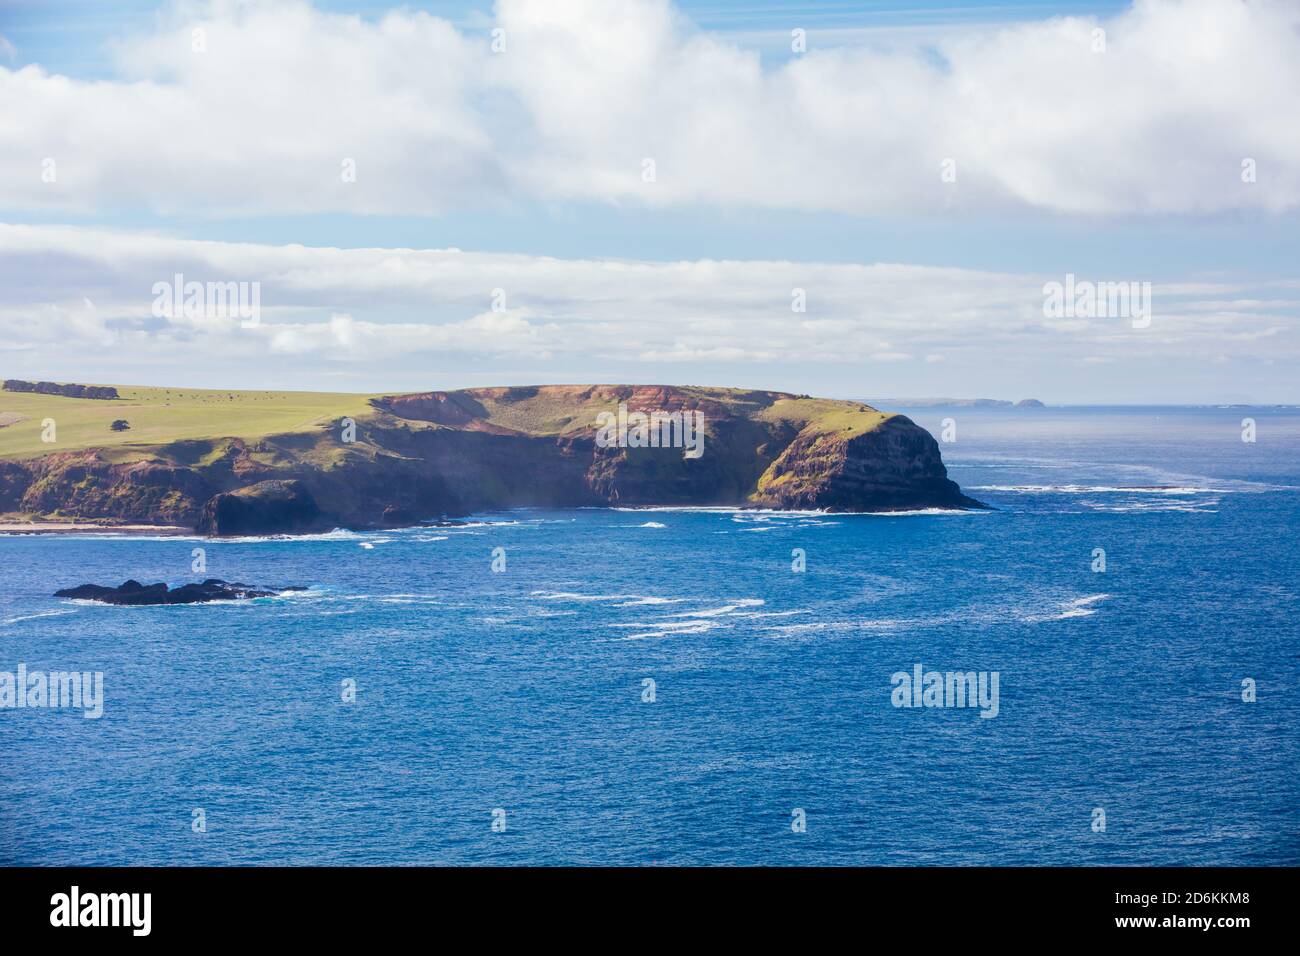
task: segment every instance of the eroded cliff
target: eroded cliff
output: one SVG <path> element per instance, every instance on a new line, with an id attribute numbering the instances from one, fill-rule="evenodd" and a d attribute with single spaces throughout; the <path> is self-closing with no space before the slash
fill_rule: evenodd
<path id="1" fill-rule="evenodd" d="M 373 397 L 365 414 L 320 417 L 296 430 L 257 436 L 240 434 L 239 414 L 231 416 L 231 437 L 173 440 L 151 445 L 130 438 L 0 462 L 0 511 L 28 517 L 183 525 L 214 535 L 306 532 L 336 527 L 391 527 L 499 508 L 623 505 L 717 505 L 855 511 L 980 507 L 948 479 L 935 439 L 904 416 L 884 414 L 866 405 L 774 392 L 667 386 L 535 386 Z M 682 435 L 664 424 L 664 447 L 636 447 L 648 439 L 635 431 L 639 413 L 673 424 L 700 422 L 698 455 L 669 441 Z M 610 440 L 597 423 L 630 420 L 634 427 Z M 66 397 L 49 397 L 55 413 Z"/>

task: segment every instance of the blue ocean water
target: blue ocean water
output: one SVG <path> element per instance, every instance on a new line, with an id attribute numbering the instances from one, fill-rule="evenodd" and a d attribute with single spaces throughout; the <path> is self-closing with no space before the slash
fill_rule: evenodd
<path id="1" fill-rule="evenodd" d="M 525 511 L 477 516 L 467 526 L 260 540 L 8 536 L 0 539 L 0 669 L 103 671 L 106 705 L 98 721 L 67 710 L 0 710 L 0 864 L 1279 864 L 1300 862 L 1300 604 L 1294 536 L 1300 519 L 1300 412 L 1268 409 L 1107 409 L 981 410 L 958 408 L 908 412 L 935 433 L 952 417 L 957 440 L 942 447 L 952 475 L 967 492 L 999 509 L 989 513 L 863 516 L 694 510 Z M 305 594 L 235 604 L 117 609 L 51 598 L 56 587 L 133 578 L 177 584 L 209 576 L 256 583 L 311 585 Z M 893 707 L 891 675 L 914 668 L 999 672 L 999 714 L 986 720 L 978 709 Z M 193 548 L 206 548 L 207 573 L 191 573 Z M 1241 418 L 1257 420 L 1257 441 L 1241 441 Z M 1256 681 L 1257 701 L 1242 702 L 1243 679 Z M 505 572 L 491 571 L 493 548 L 505 549 Z M 806 553 L 806 571 L 792 572 L 793 549 Z M 1093 572 L 1095 548 L 1105 549 L 1106 571 Z"/>

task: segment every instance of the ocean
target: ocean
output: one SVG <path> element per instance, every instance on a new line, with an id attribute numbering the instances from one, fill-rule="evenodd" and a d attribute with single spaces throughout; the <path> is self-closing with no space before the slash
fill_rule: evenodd
<path id="1" fill-rule="evenodd" d="M 995 511 L 881 516 L 698 509 L 526 511 L 477 515 L 461 526 L 264 539 L 7 535 L 0 539 L 0 670 L 103 672 L 103 716 L 52 708 L 0 709 L 0 864 L 542 864 L 1228 865 L 1300 863 L 1300 567 L 1294 537 L 1300 521 L 1300 410 L 1260 408 L 903 409 L 938 436 L 951 418 L 957 440 L 941 445 L 952 478 Z M 53 590 L 88 582 L 185 582 L 210 578 L 310 588 L 298 594 L 230 604 L 124 609 L 52 598 Z M 900 680 L 927 671 L 997 675 L 996 706 L 898 706 Z M 1243 418 L 1255 420 L 1255 442 L 1242 442 Z"/>

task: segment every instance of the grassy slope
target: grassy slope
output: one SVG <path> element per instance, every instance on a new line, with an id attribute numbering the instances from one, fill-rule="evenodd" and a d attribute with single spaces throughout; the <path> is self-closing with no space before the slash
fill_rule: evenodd
<path id="1" fill-rule="evenodd" d="M 796 423 L 802 421 L 815 426 L 818 430 L 844 438 L 871 431 L 892 416 L 858 402 L 811 398 L 798 398 L 778 401 L 757 415 L 760 420 L 771 421 L 788 420 Z"/>
<path id="2" fill-rule="evenodd" d="M 857 402 L 812 398 L 781 399 L 766 407 L 753 400 L 747 391 L 681 385 L 676 391 L 723 404 L 735 415 L 752 417 L 764 421 L 786 421 L 814 424 L 818 430 L 842 434 L 846 437 L 873 429 L 890 416 Z M 527 433 L 540 435 L 563 434 L 594 427 L 598 413 L 617 409 L 617 399 L 591 398 L 579 404 L 561 391 L 554 391 L 521 401 L 512 401 L 507 397 L 479 397 L 479 401 L 489 412 L 492 423 Z M 557 389 L 578 391 L 586 386 L 561 386 Z"/>
<path id="3" fill-rule="evenodd" d="M 0 427 L 0 459 L 27 459 L 54 452 L 99 448 L 106 459 L 121 462 L 151 457 L 162 446 L 181 440 L 209 440 L 238 437 L 250 442 L 272 436 L 319 432 L 328 424 L 346 415 L 359 420 L 376 414 L 368 401 L 375 396 L 341 393 L 206 390 L 117 386 L 121 399 L 108 401 L 0 391 L 0 422 L 14 422 Z M 678 390 L 727 405 L 732 413 L 768 421 L 789 421 L 835 442 L 872 430 L 890 417 L 861 403 L 811 398 L 782 399 L 766 406 L 754 401 L 748 392 L 690 386 Z M 617 403 L 602 398 L 578 402 L 566 386 L 524 398 L 529 390 L 500 390 L 501 396 L 480 397 L 492 423 L 533 435 L 558 435 L 595 427 L 597 412 L 611 410 Z M 57 443 L 41 442 L 42 419 L 53 418 L 57 426 Z M 119 417 L 131 423 L 130 431 L 114 432 L 108 426 Z"/>
<path id="4" fill-rule="evenodd" d="M 594 427 L 599 411 L 613 410 L 617 405 L 597 401 L 577 402 L 562 394 L 552 393 L 539 393 L 536 397 L 521 401 L 480 397 L 479 402 L 489 413 L 489 421 L 500 426 L 533 435 L 561 435 L 586 427 Z"/>
<path id="5" fill-rule="evenodd" d="M 0 422 L 21 415 L 22 421 L 0 427 L 0 459 L 29 459 L 53 452 L 101 448 L 109 460 L 126 461 L 149 457 L 155 447 L 179 440 L 236 437 L 252 440 L 272 435 L 314 430 L 342 416 L 360 417 L 374 412 L 367 402 L 371 396 L 334 393 L 206 390 L 117 386 L 121 399 L 110 401 L 0 391 Z M 42 420 L 50 417 L 56 422 L 57 441 L 53 444 L 41 442 Z M 128 420 L 131 430 L 115 433 L 109 426 L 116 418 Z"/>

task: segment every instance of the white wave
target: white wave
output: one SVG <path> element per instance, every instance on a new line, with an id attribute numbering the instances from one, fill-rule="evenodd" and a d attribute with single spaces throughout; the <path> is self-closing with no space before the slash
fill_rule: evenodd
<path id="1" fill-rule="evenodd" d="M 1090 616 L 1096 613 L 1098 609 L 1092 605 L 1112 597 L 1107 593 L 1099 593 L 1070 600 L 1062 603 L 1056 613 L 1026 616 L 1024 620 L 1035 623 L 1054 621 Z"/>
<path id="2" fill-rule="evenodd" d="M 982 509 L 936 508 L 938 507 L 895 511 L 842 513 L 844 517 L 861 518 L 890 518 L 920 516 L 955 515 L 982 515 L 993 514 L 994 512 Z"/>
<path id="3" fill-rule="evenodd" d="M 582 509 L 586 510 L 610 510 L 622 512 L 644 512 L 722 514 L 740 518 L 744 516 L 767 517 L 796 517 L 821 516 L 829 513 L 821 509 L 803 510 L 787 510 L 756 508 L 742 508 L 735 506 L 693 506 L 678 505 L 674 506 L 621 506 L 608 509 Z"/>
<path id="4" fill-rule="evenodd" d="M 1218 513 L 1218 509 L 1211 507 L 1220 503 L 1220 498 L 1214 497 L 1205 499 L 1190 499 L 1185 498 L 1155 499 L 1144 501 L 1135 501 L 1119 504 L 1108 502 L 1081 500 L 1081 504 L 1093 511 L 1099 511 L 1107 513 L 1118 513 L 1173 512 L 1207 514 Z"/>
<path id="5" fill-rule="evenodd" d="M 710 618 L 729 614 L 743 607 L 761 606 L 765 604 L 765 600 L 752 598 L 739 599 L 720 607 L 697 611 L 683 612 L 669 617 Z"/>
<path id="6" fill-rule="evenodd" d="M 905 619 L 872 619 L 857 621 L 830 621 L 774 625 L 764 628 L 765 631 L 794 635 L 830 631 L 835 632 L 858 631 L 892 631 L 919 623 Z"/>
<path id="7" fill-rule="evenodd" d="M 1257 493 L 1300 490 L 1297 486 L 1279 485 L 1257 481 L 1208 476 L 1171 471 L 1160 467 L 1147 465 L 1111 465 L 1116 469 L 1130 474 L 1146 476 L 1149 480 L 1143 484 L 1153 487 L 1192 487 L 1203 489 L 1211 487 L 1215 490 L 1233 493 Z"/>
<path id="8" fill-rule="evenodd" d="M 617 607 L 626 607 L 682 603 L 688 598 L 627 594 L 585 594 L 570 592 L 532 591 L 530 595 L 540 600 L 549 601 L 567 601 L 587 603 L 607 602 L 612 603 Z"/>
<path id="9" fill-rule="evenodd" d="M 275 596 L 279 598 L 294 600 L 310 599 L 327 597 L 328 593 L 325 589 L 309 586 L 302 590 L 286 590 L 278 592 Z"/>
<path id="10" fill-rule="evenodd" d="M 1009 465 L 1050 470 L 1086 467 L 1087 463 L 1076 460 L 1051 458 L 1014 456 L 972 453 L 968 450 L 958 452 L 955 447 L 951 455 L 945 453 L 944 461 L 950 466 L 959 465 L 964 468 L 978 468 L 1001 469 Z"/>
<path id="11" fill-rule="evenodd" d="M 643 528 L 662 529 L 667 527 L 664 523 L 650 521 L 637 526 Z"/>
<path id="12" fill-rule="evenodd" d="M 618 601 L 636 599 L 641 596 L 626 594 L 602 595 L 593 595 L 574 592 L 554 592 L 537 590 L 530 592 L 530 596 L 536 597 L 542 600 L 557 600 L 587 602 Z"/>
<path id="13" fill-rule="evenodd" d="M 504 520 L 502 521 L 470 521 L 462 524 L 437 526 L 439 531 L 443 530 L 453 532 L 465 529 L 517 526 L 524 522 L 517 520 Z"/>
<path id="14" fill-rule="evenodd" d="M 626 629 L 645 628 L 653 628 L 665 631 L 695 632 L 701 630 L 709 630 L 719 626 L 716 622 L 702 621 L 659 621 L 657 622 L 628 622 L 612 623 L 607 626 L 614 628 Z"/>
<path id="15" fill-rule="evenodd" d="M 1193 486 L 1129 486 L 1065 484 L 1067 485 L 996 485 L 974 486 L 969 490 L 978 491 L 994 491 L 1033 494 L 1108 494 L 1151 494 L 1184 496 L 1202 494 L 1215 494 L 1230 493 L 1228 489 Z"/>
<path id="16" fill-rule="evenodd" d="M 290 542 L 375 540 L 372 534 L 337 528 L 328 532 L 309 534 L 292 535 L 288 534 L 212 537 L 203 539 L 210 543 L 219 544 L 280 543 Z"/>
<path id="17" fill-rule="evenodd" d="M 62 616 L 77 613 L 77 609 L 67 609 L 65 610 L 54 610 L 25 615 L 18 616 L 4 620 L 0 624 L 4 626 L 15 624 L 24 621 L 56 616 Z"/>
<path id="18" fill-rule="evenodd" d="M 684 627 L 679 629 L 671 627 L 669 624 L 645 625 L 655 629 L 632 634 L 620 639 L 626 641 L 704 633 L 716 627 L 715 623 L 707 621 L 691 622 L 689 627 Z"/>
<path id="19" fill-rule="evenodd" d="M 843 622 L 811 622 L 809 623 L 774 625 L 763 629 L 767 631 L 795 634 L 800 633 L 811 633 L 837 629 L 844 629 L 847 625 Z"/>
<path id="20" fill-rule="evenodd" d="M 860 629 L 888 631 L 910 626 L 926 626 L 926 622 L 922 621 L 903 619 L 877 619 L 855 622 L 853 626 Z"/>

